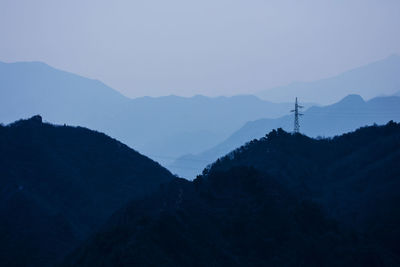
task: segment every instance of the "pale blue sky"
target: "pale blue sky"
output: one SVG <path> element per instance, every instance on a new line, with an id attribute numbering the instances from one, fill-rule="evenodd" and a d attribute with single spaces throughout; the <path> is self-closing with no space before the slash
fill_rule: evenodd
<path id="1" fill-rule="evenodd" d="M 200 1 L 180 0 L 112 0 L 64 0 L 0 0 L 0 61 L 10 62 L 19 61 L 42 61 L 58 68 L 101 80 L 126 95 L 133 97 L 147 95 L 153 96 L 174 94 L 188 96 L 197 94 L 212 95 L 231 95 L 241 93 L 250 93 L 295 81 L 308 81 L 326 77 L 385 57 L 394 53 L 400 54 L 400 0 L 295 0 L 291 1 L 283 0 L 204 0 Z"/>

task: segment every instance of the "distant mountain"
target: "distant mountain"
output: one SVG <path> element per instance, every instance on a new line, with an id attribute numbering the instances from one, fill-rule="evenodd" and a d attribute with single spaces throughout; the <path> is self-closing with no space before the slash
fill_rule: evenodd
<path id="1" fill-rule="evenodd" d="M 8 126 L 0 126 L 0 266 L 51 266 L 101 225 L 111 214 L 129 201 L 158 189 L 159 185 L 174 179 L 171 173 L 155 162 L 131 149 L 125 145 L 103 134 L 79 127 L 57 126 L 44 123 L 39 115 L 30 119 L 18 121 Z"/>
<path id="2" fill-rule="evenodd" d="M 309 136 L 314 137 L 323 136 L 328 137 L 337 135 L 354 130 L 362 126 L 377 124 L 384 124 L 391 120 L 400 121 L 400 97 L 393 96 L 389 97 L 378 97 L 365 102 L 359 95 L 349 95 L 336 104 L 320 107 L 313 106 L 304 112 L 304 116 L 300 117 L 301 132 Z M 293 115 L 289 115 L 276 119 L 262 119 L 246 123 L 242 128 L 235 132 L 227 139 L 218 145 L 210 149 L 196 155 L 189 155 L 183 156 L 167 167 L 173 172 L 185 177 L 192 179 L 198 174 L 209 164 L 236 148 L 253 139 L 260 138 L 273 129 L 282 128 L 287 131 L 292 131 L 293 127 Z"/>
<path id="3" fill-rule="evenodd" d="M 289 103 L 277 104 L 261 100 L 253 96 L 218 97 L 214 98 L 199 96 L 188 98 L 173 96 L 159 97 L 155 98 L 145 97 L 130 99 L 98 81 L 55 69 L 43 63 L 35 62 L 22 62 L 18 63 L 0 63 L 0 122 L 8 123 L 23 117 L 29 117 L 39 113 L 46 119 L 54 123 L 85 126 L 108 134 L 137 149 L 141 152 L 164 163 L 173 161 L 176 157 L 188 153 L 198 153 L 217 144 L 225 139 L 235 130 L 248 121 L 267 117 L 276 118 L 285 114 L 290 107 Z"/>
<path id="4" fill-rule="evenodd" d="M 400 236 L 400 164 L 400 125 L 390 121 L 387 125 L 367 127 L 332 139 L 313 139 L 299 134 L 293 135 L 280 129 L 272 131 L 264 138 L 253 141 L 216 162 L 193 182 L 178 179 L 165 185 L 156 193 L 146 198 L 134 201 L 115 214 L 106 226 L 65 259 L 63 266 L 284 266 L 399 266 L 400 254 L 398 243 Z"/>
<path id="5" fill-rule="evenodd" d="M 303 101 L 310 102 L 317 102 L 321 104 L 331 104 L 336 102 L 347 95 L 352 94 L 358 94 L 367 99 L 383 95 L 391 95 L 400 89 L 400 56 L 393 55 L 382 60 L 345 72 L 334 77 L 311 82 L 299 82 L 284 86 L 260 92 L 258 96 L 269 101 L 282 102 L 292 101 L 295 95 Z"/>
<path id="6" fill-rule="evenodd" d="M 260 100 L 255 96 L 244 96 L 223 97 L 209 98 L 211 97 L 198 96 L 187 98 L 175 96 L 157 97 L 158 98 L 145 97 L 133 99 L 110 118 L 106 118 L 105 122 L 99 120 L 97 125 L 106 124 L 100 128 L 110 129 L 106 132 L 133 146 L 142 152 L 163 163 L 170 162 L 177 157 L 190 151 L 202 152 L 205 148 L 214 146 L 226 138 L 250 118 L 279 117 L 292 107 L 290 103 L 276 104 Z"/>
<path id="7" fill-rule="evenodd" d="M 70 73 L 58 70 L 40 62 L 0 63 L 0 122 L 5 123 L 10 123 L 18 119 L 26 117 L 30 117 L 36 114 L 42 114 L 46 119 L 55 123 L 66 123 L 74 125 L 86 125 L 97 118 L 101 118 L 118 107 L 130 101 L 127 98 L 117 92 L 99 81 L 86 78 Z"/>

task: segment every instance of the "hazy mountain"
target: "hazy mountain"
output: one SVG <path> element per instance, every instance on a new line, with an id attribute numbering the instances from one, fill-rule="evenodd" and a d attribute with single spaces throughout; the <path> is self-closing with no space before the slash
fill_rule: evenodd
<path id="1" fill-rule="evenodd" d="M 133 99 L 110 118 L 106 120 L 104 127 L 110 134 L 127 143 L 133 145 L 140 151 L 162 162 L 166 162 L 190 151 L 202 152 L 205 148 L 214 146 L 226 138 L 235 130 L 251 118 L 278 117 L 287 112 L 291 105 L 289 103 L 277 104 L 263 101 L 253 96 L 240 96 L 211 98 L 202 96 L 187 98 L 175 96 L 157 97 L 158 98 L 145 97 Z M 100 120 L 96 125 L 104 123 Z"/>
<path id="2" fill-rule="evenodd" d="M 103 134 L 79 127 L 58 126 L 42 123 L 41 117 L 37 116 L 27 120 L 18 121 L 8 126 L 0 126 L 0 266 L 47 266 L 53 264 L 102 224 L 109 215 L 132 199 L 154 191 L 162 183 L 171 181 L 174 177 L 157 163 L 131 149 L 125 145 Z"/>
<path id="3" fill-rule="evenodd" d="M 114 90 L 99 81 L 86 78 L 70 73 L 58 70 L 40 62 L 0 63 L 0 121 L 3 123 L 9 123 L 24 117 L 28 117 L 38 114 L 42 114 L 46 119 L 55 123 L 66 123 L 76 125 L 85 125 L 97 118 L 101 118 L 106 114 L 117 107 L 129 101 L 129 100 Z"/>
<path id="4" fill-rule="evenodd" d="M 258 96 L 269 101 L 280 102 L 292 101 L 294 96 L 299 97 L 302 101 L 309 102 L 317 102 L 321 104 L 330 104 L 338 101 L 347 95 L 352 94 L 358 94 L 367 99 L 383 95 L 391 95 L 400 89 L 400 56 L 393 55 L 385 59 L 357 68 L 351 70 L 330 78 L 320 80 L 311 82 L 298 82 L 288 85 L 260 92 Z"/>
<path id="5" fill-rule="evenodd" d="M 304 112 L 304 116 L 300 117 L 301 132 L 312 137 L 324 136 L 328 137 L 340 134 L 357 129 L 358 127 L 375 124 L 384 124 L 391 120 L 400 121 L 400 97 L 393 96 L 389 97 L 378 97 L 365 102 L 359 95 L 349 95 L 337 103 L 332 105 L 320 107 L 315 106 L 308 109 Z M 192 179 L 201 172 L 203 168 L 225 154 L 251 140 L 256 138 L 260 138 L 273 129 L 282 128 L 287 131 L 292 131 L 293 127 L 293 115 L 289 115 L 276 119 L 262 119 L 246 123 L 242 128 L 232 134 L 229 138 L 212 148 L 196 155 L 185 155 L 167 167 L 173 172 Z"/>
<path id="6" fill-rule="evenodd" d="M 170 96 L 153 98 L 147 97 L 132 99 L 127 98 L 100 82 L 55 69 L 43 63 L 35 62 L 22 62 L 20 63 L 0 63 L 0 122 L 8 123 L 23 117 L 29 117 L 39 113 L 50 122 L 72 125 L 80 125 L 104 132 L 116 138 L 146 154 L 163 162 L 171 161 L 181 155 L 188 153 L 198 153 L 221 142 L 235 130 L 248 121 L 266 117 L 275 118 L 284 115 L 290 107 L 290 103 L 276 104 L 261 100 L 253 96 L 216 97 L 212 98 L 201 96 L 197 96 L 189 98 Z"/>
<path id="7" fill-rule="evenodd" d="M 259 140 L 255 140 L 214 163 L 212 167 L 192 182 L 179 179 L 163 186 L 158 192 L 143 199 L 134 201 L 114 215 L 105 227 L 64 260 L 64 266 L 274 266 L 398 266 L 400 262 L 400 251 L 398 245 L 400 234 L 400 164 L 400 125 L 391 122 L 384 126 L 371 126 L 331 139 L 313 139 L 299 134 L 293 135 L 278 129 Z"/>

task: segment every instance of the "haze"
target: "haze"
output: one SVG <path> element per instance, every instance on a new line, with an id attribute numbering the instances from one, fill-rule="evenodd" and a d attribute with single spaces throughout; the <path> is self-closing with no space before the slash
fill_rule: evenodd
<path id="1" fill-rule="evenodd" d="M 0 5 L 0 61 L 10 62 L 19 61 L 42 61 L 55 67 L 102 81 L 130 97 L 170 95 L 190 96 L 200 94 L 213 96 L 220 95 L 248 94 L 297 81 L 310 81 L 334 75 L 341 72 L 388 56 L 394 53 L 400 54 L 400 1 L 395 0 L 275 1 L 246 1 L 224 0 L 182 1 L 178 0 L 164 1 L 117 1 L 93 0 L 87 1 L 19 0 L 1 0 Z"/>

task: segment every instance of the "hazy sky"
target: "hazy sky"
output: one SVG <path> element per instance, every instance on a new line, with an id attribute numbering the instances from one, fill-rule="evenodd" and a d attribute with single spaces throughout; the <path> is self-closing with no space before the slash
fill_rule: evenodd
<path id="1" fill-rule="evenodd" d="M 0 61 L 42 61 L 58 68 L 101 80 L 112 87 L 131 97 L 146 95 L 156 96 L 173 94 L 189 96 L 196 94 L 215 95 L 230 95 L 240 93 L 250 93 L 295 81 L 308 81 L 330 76 L 351 68 L 383 58 L 394 53 L 400 54 L 400 0 L 290 0 L 203 0 L 199 1 L 181 0 L 63 0 L 0 0 Z"/>

